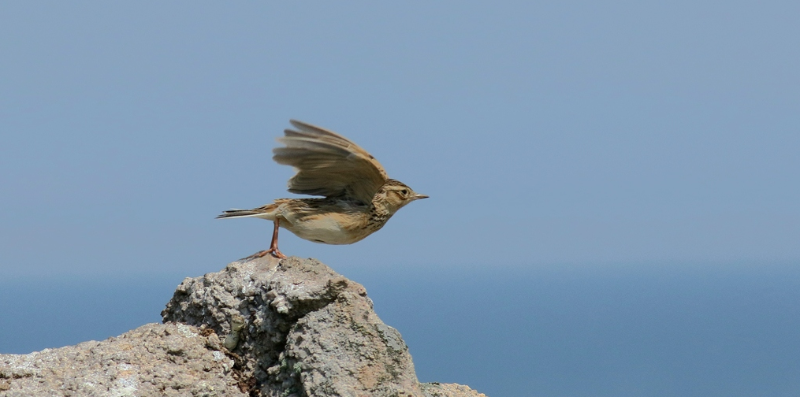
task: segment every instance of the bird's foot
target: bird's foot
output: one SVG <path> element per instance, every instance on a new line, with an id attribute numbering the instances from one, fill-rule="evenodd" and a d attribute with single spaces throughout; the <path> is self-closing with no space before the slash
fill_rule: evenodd
<path id="1" fill-rule="evenodd" d="M 279 251 L 277 247 L 273 247 L 266 251 L 261 251 L 265 253 L 262 255 L 270 254 L 274 257 L 282 259 L 286 259 L 288 257 Z"/>
<path id="2" fill-rule="evenodd" d="M 260 251 L 252 255 L 245 258 L 244 259 L 252 260 L 253 259 L 261 258 L 269 254 L 276 258 L 282 259 L 286 259 L 288 257 L 285 255 L 276 248 L 271 248 L 269 249 Z"/>
<path id="3" fill-rule="evenodd" d="M 242 259 L 245 260 L 250 260 L 259 258 L 263 257 L 268 254 L 268 251 L 266 250 L 262 250 L 244 258 Z"/>

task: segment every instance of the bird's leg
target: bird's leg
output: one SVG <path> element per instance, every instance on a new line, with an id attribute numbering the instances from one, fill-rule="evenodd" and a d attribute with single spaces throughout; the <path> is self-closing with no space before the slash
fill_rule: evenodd
<path id="1" fill-rule="evenodd" d="M 276 217 L 274 221 L 274 227 L 273 234 L 270 247 L 264 254 L 272 254 L 274 257 L 284 259 L 288 257 L 279 251 L 278 246 L 278 242 L 279 222 L 280 224 L 279 218 Z"/>
<path id="2" fill-rule="evenodd" d="M 278 246 L 279 219 L 277 217 L 274 221 L 274 228 L 270 246 L 269 250 L 263 250 L 257 253 L 252 255 L 247 258 L 260 258 L 270 254 L 277 258 L 284 259 L 288 257 L 279 251 Z"/>

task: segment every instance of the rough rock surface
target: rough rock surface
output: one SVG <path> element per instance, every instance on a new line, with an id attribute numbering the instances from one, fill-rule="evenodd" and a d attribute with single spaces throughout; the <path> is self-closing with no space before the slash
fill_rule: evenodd
<path id="1" fill-rule="evenodd" d="M 430 383 L 424 383 L 420 385 L 424 396 L 429 397 L 486 397 L 486 395 L 478 392 L 466 386 L 457 384 L 447 384 L 435 382 Z"/>
<path id="2" fill-rule="evenodd" d="M 25 355 L 0 355 L 0 396 L 163 396 L 245 396 L 232 374 L 234 361 L 223 353 L 218 338 L 214 334 L 202 336 L 199 329 L 182 324 L 148 324 L 114 338 L 110 338 L 101 342 L 91 341 L 56 349 L 49 349 Z"/>
<path id="3" fill-rule="evenodd" d="M 0 355 L 0 397 L 30 395 L 91 396 L 228 396 L 299 397 L 311 396 L 474 397 L 486 396 L 464 386 L 438 383 L 418 384 L 408 349 L 397 330 L 384 324 L 377 316 L 363 286 L 347 279 L 316 260 L 291 257 L 282 261 L 266 257 L 230 263 L 223 271 L 183 280 L 162 314 L 165 325 L 149 324 L 104 342 L 87 342 L 74 346 L 23 355 Z"/>

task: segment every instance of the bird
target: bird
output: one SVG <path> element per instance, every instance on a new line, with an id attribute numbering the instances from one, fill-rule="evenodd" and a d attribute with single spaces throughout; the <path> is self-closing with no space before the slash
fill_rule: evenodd
<path id="1" fill-rule="evenodd" d="M 251 257 L 262 257 L 269 254 L 277 258 L 287 258 L 278 248 L 278 234 L 281 227 L 303 239 L 318 243 L 339 245 L 355 243 L 381 229 L 398 210 L 411 202 L 430 197 L 418 193 L 402 182 L 389 178 L 382 165 L 368 152 L 345 137 L 329 130 L 296 120 L 289 120 L 294 129 L 284 129 L 284 136 L 277 139 L 285 146 L 273 148 L 273 160 L 279 164 L 293 166 L 297 172 L 288 180 L 288 192 L 323 197 L 319 198 L 282 198 L 257 208 L 249 209 L 232 209 L 219 214 L 217 218 L 232 218 L 253 217 L 273 221 L 273 233 L 269 249 L 256 253 Z"/>

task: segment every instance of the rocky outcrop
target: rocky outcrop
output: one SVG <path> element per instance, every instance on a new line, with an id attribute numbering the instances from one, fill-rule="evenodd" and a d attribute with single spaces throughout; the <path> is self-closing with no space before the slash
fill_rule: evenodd
<path id="1" fill-rule="evenodd" d="M 280 261 L 266 257 L 230 263 L 223 271 L 183 280 L 162 314 L 165 324 L 149 324 L 115 338 L 23 355 L 0 355 L 0 396 L 52 395 L 57 396 L 242 396 L 283 397 L 324 396 L 369 396 L 486 397 L 465 386 L 433 383 L 419 385 L 408 349 L 397 330 L 383 323 L 376 314 L 363 286 L 345 278 L 317 260 L 291 257 Z"/>
<path id="2" fill-rule="evenodd" d="M 49 349 L 24 355 L 0 355 L 0 396 L 28 397 L 34 396 L 248 396 L 242 390 L 233 374 L 235 362 L 219 348 L 219 341 L 214 334 L 203 336 L 200 329 L 182 324 L 148 324 L 124 334 L 101 342 L 91 341 L 57 349 Z"/>

